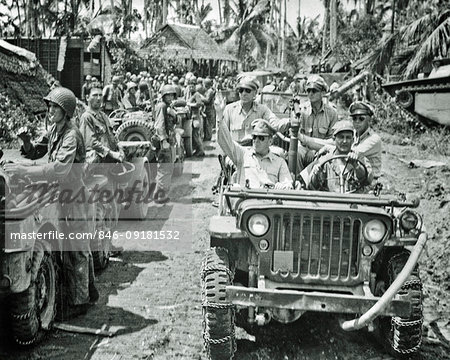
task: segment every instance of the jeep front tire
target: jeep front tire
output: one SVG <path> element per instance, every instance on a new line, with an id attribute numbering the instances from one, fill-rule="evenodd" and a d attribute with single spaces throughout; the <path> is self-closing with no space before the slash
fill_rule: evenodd
<path id="1" fill-rule="evenodd" d="M 233 280 L 233 274 L 230 268 L 230 264 L 227 251 L 222 248 L 210 248 L 207 253 L 202 264 L 201 274 L 202 290 L 203 339 L 208 358 L 211 360 L 229 360 L 233 358 L 236 349 L 235 336 L 235 321 L 234 306 L 227 301 L 225 294 L 227 285 L 231 285 Z"/>
<path id="2" fill-rule="evenodd" d="M 417 266 L 398 292 L 399 295 L 409 295 L 411 300 L 411 313 L 408 318 L 394 317 L 381 317 L 377 319 L 377 331 L 381 341 L 388 352 L 397 356 L 406 356 L 414 353 L 418 351 L 421 345 L 422 341 L 423 308 L 422 303 L 422 283 L 418 275 Z M 387 265 L 379 283 L 382 286 L 377 286 L 377 296 L 381 296 L 384 292 L 392 283 L 401 271 L 408 260 L 409 252 L 404 251 L 393 256 L 387 261 Z"/>

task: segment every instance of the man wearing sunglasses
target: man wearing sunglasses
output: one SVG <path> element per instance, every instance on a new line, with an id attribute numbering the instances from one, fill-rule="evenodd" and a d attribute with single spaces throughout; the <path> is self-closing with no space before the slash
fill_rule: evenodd
<path id="1" fill-rule="evenodd" d="M 329 105 L 323 102 L 323 97 L 328 90 L 328 86 L 322 77 L 313 74 L 308 80 L 306 84 L 306 90 L 308 95 L 309 101 L 302 110 L 300 132 L 309 137 L 320 139 L 330 139 L 333 134 L 333 127 L 338 120 L 337 111 Z M 300 143 L 298 149 L 298 155 L 300 170 L 304 169 L 307 165 L 313 161 L 316 153 L 322 146 L 317 146 L 313 143 L 311 144 L 304 142 L 302 137 L 300 137 Z"/>
<path id="2" fill-rule="evenodd" d="M 218 138 L 218 142 L 225 154 L 232 160 L 236 167 L 236 183 L 240 184 L 242 187 L 247 186 L 251 188 L 272 187 L 276 189 L 292 189 L 292 180 L 286 161 L 270 151 L 270 146 L 272 141 L 272 137 L 275 132 L 269 122 L 263 119 L 256 119 L 251 123 L 252 129 L 251 133 L 253 142 L 251 149 L 242 146 L 232 139 L 231 134 L 223 119 L 219 121 Z"/>
<path id="3" fill-rule="evenodd" d="M 256 79 L 248 77 L 242 77 L 237 86 L 240 100 L 230 104 L 226 105 L 223 116 L 224 122 L 230 131 L 233 140 L 237 141 L 241 140 L 245 137 L 251 135 L 252 131 L 251 123 L 256 119 L 263 119 L 269 122 L 270 125 L 278 131 L 282 132 L 289 123 L 289 118 L 283 119 L 278 119 L 276 115 L 265 105 L 255 101 L 259 85 Z"/>
<path id="4" fill-rule="evenodd" d="M 352 147 L 353 151 L 366 157 L 369 161 L 372 167 L 375 180 L 379 178 L 381 174 L 381 164 L 382 142 L 381 137 L 370 128 L 370 123 L 374 115 L 374 110 L 369 103 L 362 101 L 356 101 L 351 104 L 349 108 L 350 116 L 354 127 L 356 131 L 356 138 Z M 320 154 L 325 154 L 325 153 L 334 151 L 333 141 L 331 139 L 327 140 L 316 139 L 306 136 L 302 136 L 303 142 L 314 148 L 325 146 L 320 150 Z"/>

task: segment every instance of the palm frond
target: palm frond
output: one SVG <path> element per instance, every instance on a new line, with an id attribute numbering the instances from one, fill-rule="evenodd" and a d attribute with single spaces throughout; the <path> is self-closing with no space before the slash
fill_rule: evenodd
<path id="1" fill-rule="evenodd" d="M 432 59 L 434 56 L 438 56 L 444 54 L 450 44 L 450 17 L 446 17 L 448 18 L 438 26 L 427 38 L 420 46 L 416 54 L 410 62 L 407 67 L 405 73 L 405 77 L 410 77 L 418 72 L 425 62 Z"/>
<path id="2" fill-rule="evenodd" d="M 416 40 L 419 35 L 423 36 L 423 34 L 427 32 L 431 28 L 430 24 L 432 24 L 433 18 L 432 14 L 427 14 L 417 19 L 411 23 L 400 30 L 401 35 L 402 33 L 401 41 L 409 41 Z"/>

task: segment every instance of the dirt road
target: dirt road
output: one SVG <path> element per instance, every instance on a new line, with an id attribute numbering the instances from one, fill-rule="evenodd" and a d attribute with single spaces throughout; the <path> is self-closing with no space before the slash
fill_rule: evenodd
<path id="1" fill-rule="evenodd" d="M 209 217 L 217 212 L 210 204 L 215 199 L 210 190 L 219 171 L 216 144 L 211 143 L 203 160 L 195 159 L 187 161 L 184 175 L 175 181 L 171 195 L 172 202 L 167 205 L 151 208 L 145 221 L 123 223 L 116 229 L 123 234 L 136 231 L 179 231 L 179 240 L 155 240 L 145 239 L 116 241 L 116 245 L 123 245 L 126 251 L 119 258 L 113 258 L 108 268 L 98 276 L 98 287 L 101 295 L 98 303 L 90 309 L 86 316 L 72 320 L 71 324 L 100 328 L 105 324 L 109 330 L 118 330 L 117 335 L 111 338 L 99 338 L 95 336 L 52 331 L 42 343 L 31 349 L 14 350 L 4 344 L 0 349 L 0 359 L 75 359 L 111 360 L 128 359 L 205 359 L 202 342 L 199 270 L 203 252 L 208 246 L 207 226 Z M 272 324 L 263 329 L 257 339 L 241 328 L 237 329 L 237 360 L 263 359 L 270 360 L 305 359 L 389 359 L 370 333 L 363 331 L 347 333 L 339 328 L 337 316 L 326 314 L 305 314 L 294 324 L 283 326 Z M 449 250 L 443 251 L 442 243 L 449 235 L 448 221 L 449 211 L 439 207 L 442 197 L 449 193 L 437 194 L 426 179 L 433 178 L 438 186 L 440 181 L 448 180 L 449 174 L 445 169 L 411 169 L 398 158 L 424 157 L 412 147 L 402 147 L 391 144 L 385 147 L 383 180 L 390 189 L 417 194 L 424 198 L 420 210 L 425 212 L 425 222 L 432 237 L 423 261 L 423 275 L 426 281 L 426 310 L 429 314 L 443 317 L 448 316 L 448 294 L 439 282 L 445 280 L 449 273 L 435 275 L 431 266 L 443 256 L 441 262 L 448 264 Z M 426 343 L 415 359 L 442 359 L 449 358 L 442 346 Z M 438 290 L 430 288 L 435 285 Z M 440 287 L 442 294 L 437 293 Z"/>

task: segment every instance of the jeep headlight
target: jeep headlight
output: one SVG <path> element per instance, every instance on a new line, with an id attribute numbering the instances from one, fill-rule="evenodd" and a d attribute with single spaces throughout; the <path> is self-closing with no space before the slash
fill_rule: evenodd
<path id="1" fill-rule="evenodd" d="M 364 227 L 364 228 L 363 232 L 365 237 L 369 242 L 376 243 L 380 242 L 382 240 L 386 233 L 386 225 L 381 221 L 376 219 L 374 220 L 370 220 Z"/>
<path id="2" fill-rule="evenodd" d="M 267 232 L 269 228 L 269 220 L 267 216 L 262 214 L 254 214 L 249 218 L 248 223 L 248 228 L 251 234 L 255 236 L 261 236 L 267 233 Z"/>
<path id="3" fill-rule="evenodd" d="M 407 210 L 401 214 L 400 217 L 400 224 L 402 228 L 408 232 L 416 228 L 419 222 L 419 215 L 414 212 L 410 210 Z"/>

